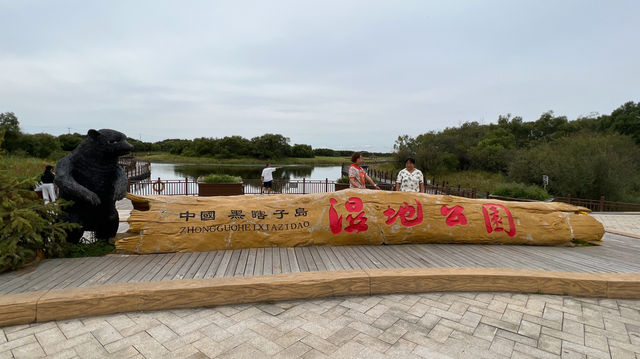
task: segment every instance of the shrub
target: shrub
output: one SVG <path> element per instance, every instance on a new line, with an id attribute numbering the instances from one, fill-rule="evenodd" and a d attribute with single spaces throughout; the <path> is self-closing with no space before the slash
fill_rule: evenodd
<path id="1" fill-rule="evenodd" d="M 69 203 L 61 200 L 56 203 L 44 204 L 41 198 L 33 191 L 28 188 L 35 182 L 35 178 L 31 178 L 19 180 L 5 170 L 0 170 L 0 216 L 2 225 L 0 229 L 0 272 L 16 269 L 25 263 L 35 258 L 38 250 L 43 251 L 47 257 L 54 257 L 64 255 L 66 244 L 66 231 L 76 227 L 75 224 L 66 223 L 61 221 L 63 210 Z"/>
<path id="2" fill-rule="evenodd" d="M 540 187 L 533 185 L 527 185 L 519 183 L 508 183 L 506 184 L 501 184 L 497 186 L 493 194 L 500 196 L 523 199 L 544 200 L 551 198 L 547 191 Z"/>
<path id="3" fill-rule="evenodd" d="M 348 184 L 349 182 L 349 177 L 347 176 L 343 176 L 339 178 L 338 177 L 337 183 L 343 183 Z"/>
<path id="4" fill-rule="evenodd" d="M 584 133 L 573 136 L 561 138 L 552 142 L 540 145 L 528 150 L 520 151 L 510 166 L 509 176 L 512 181 L 533 184 L 538 184 L 542 182 L 542 175 L 549 175 L 549 193 L 562 196 L 569 194 L 578 198 L 598 199 L 603 194 L 608 200 L 617 201 L 628 201 L 634 195 L 635 189 L 634 185 L 638 183 L 640 170 L 640 149 L 630 137 L 617 134 L 606 135 L 590 133 Z"/>
<path id="5" fill-rule="evenodd" d="M 234 176 L 223 174 L 211 174 L 206 176 L 201 179 L 201 182 L 206 183 L 237 183 L 242 182 L 242 178 L 238 176 Z"/>

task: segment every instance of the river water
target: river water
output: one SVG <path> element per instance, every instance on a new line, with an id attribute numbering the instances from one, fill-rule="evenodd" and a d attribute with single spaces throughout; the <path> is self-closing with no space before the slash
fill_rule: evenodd
<path id="1" fill-rule="evenodd" d="M 224 174 L 238 176 L 244 179 L 259 179 L 264 166 L 248 165 L 218 165 L 196 164 L 156 163 L 151 163 L 151 179 L 155 180 L 158 178 L 165 180 L 172 180 L 183 179 L 187 177 L 193 180 L 201 176 L 212 174 Z M 286 165 L 274 172 L 274 178 L 281 178 L 290 180 L 307 179 L 336 181 L 341 175 L 341 166 L 314 166 L 292 165 Z"/>

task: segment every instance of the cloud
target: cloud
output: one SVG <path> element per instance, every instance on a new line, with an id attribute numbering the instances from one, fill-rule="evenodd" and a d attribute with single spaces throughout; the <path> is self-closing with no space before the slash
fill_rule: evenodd
<path id="1" fill-rule="evenodd" d="M 633 16 L 640 8 L 634 0 L 606 4 L 571 1 L 551 4 L 498 1 L 441 3 L 437 2 L 338 1 L 215 2 L 197 1 L 182 3 L 155 1 L 94 3 L 74 0 L 50 3 L 23 1 L 0 4 L 4 19 L 0 47 L 0 110 L 17 113 L 23 129 L 29 132 L 85 132 L 90 128 L 116 128 L 134 137 L 152 141 L 170 138 L 219 137 L 238 134 L 248 138 L 266 133 L 282 133 L 294 142 L 324 147 L 391 151 L 397 135 L 415 135 L 468 121 L 492 122 L 508 111 L 532 121 L 548 109 L 571 118 L 594 111 L 607 113 L 628 100 L 637 100 L 640 51 L 634 44 L 640 26 Z"/>

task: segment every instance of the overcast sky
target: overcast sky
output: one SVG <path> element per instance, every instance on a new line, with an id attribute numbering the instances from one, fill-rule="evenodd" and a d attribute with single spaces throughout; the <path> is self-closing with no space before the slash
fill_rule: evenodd
<path id="1" fill-rule="evenodd" d="M 220 137 L 237 134 L 247 138 L 277 132 L 291 138 L 291 144 L 303 143 L 318 147 L 391 151 L 398 135 L 414 135 L 471 121 L 494 123 L 500 114 L 512 113 L 532 122 L 548 109 L 572 119 L 595 112 L 607 114 L 627 101 L 640 101 L 640 1 L 344 1 L 90 1 L 0 0 L 0 112 L 15 112 L 24 132 L 60 134 L 70 131 L 84 133 L 91 128 L 114 128 L 135 138 L 153 142 L 168 138 Z"/>

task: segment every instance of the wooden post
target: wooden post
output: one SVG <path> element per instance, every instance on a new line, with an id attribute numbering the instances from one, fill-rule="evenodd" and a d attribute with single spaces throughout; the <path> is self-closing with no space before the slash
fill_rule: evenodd
<path id="1" fill-rule="evenodd" d="M 305 194 L 305 187 L 306 183 L 305 178 L 303 178 L 303 194 Z"/>
<path id="2" fill-rule="evenodd" d="M 604 212 L 605 198 L 604 194 L 603 196 L 600 197 L 600 212 Z"/>
<path id="3" fill-rule="evenodd" d="M 185 177 L 185 195 L 189 195 L 188 190 L 188 177 Z"/>
<path id="4" fill-rule="evenodd" d="M 568 194 L 567 197 L 567 203 L 570 204 L 571 204 L 571 194 Z"/>
<path id="5" fill-rule="evenodd" d="M 476 188 L 472 188 L 471 193 L 471 198 L 475 199 L 476 197 Z"/>
<path id="6" fill-rule="evenodd" d="M 325 193 L 329 192 L 328 189 L 328 178 L 326 178 L 325 181 Z"/>

